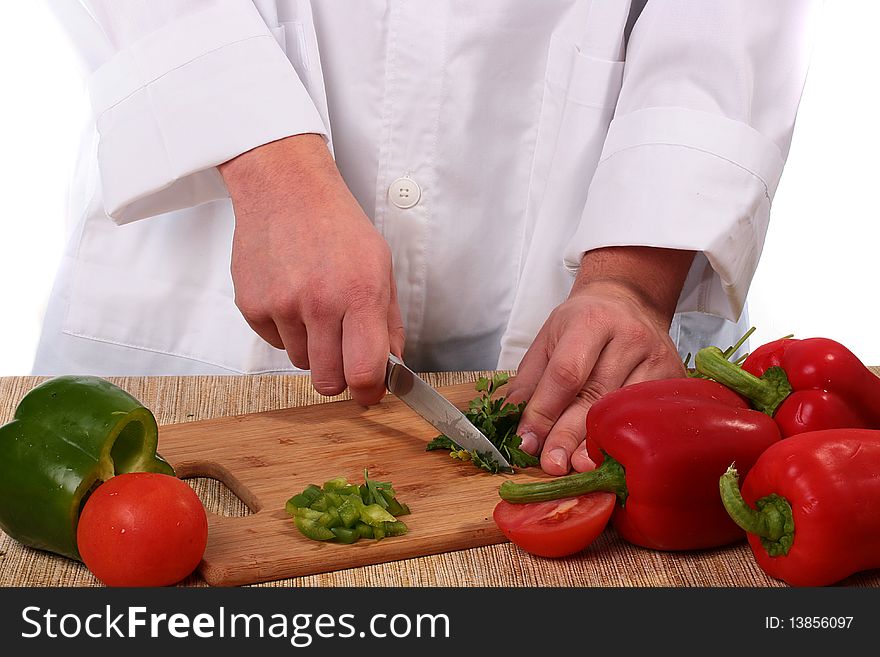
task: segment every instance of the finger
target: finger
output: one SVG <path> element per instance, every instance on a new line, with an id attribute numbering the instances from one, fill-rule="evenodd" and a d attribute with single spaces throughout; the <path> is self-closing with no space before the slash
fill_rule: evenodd
<path id="1" fill-rule="evenodd" d="M 586 416 L 589 405 L 584 399 L 576 397 L 569 407 L 561 414 L 548 435 L 541 456 L 541 467 L 547 473 L 553 475 L 565 475 L 570 471 L 571 457 L 578 445 L 585 440 L 586 432 Z"/>
<path id="2" fill-rule="evenodd" d="M 349 387 L 353 398 L 359 403 L 366 406 L 377 403 L 385 394 L 385 373 L 390 344 L 387 321 L 387 309 L 365 309 L 351 308 L 346 313 L 342 325 L 342 351 L 345 380 Z"/>
<path id="3" fill-rule="evenodd" d="M 589 457 L 586 446 L 586 441 L 583 441 L 575 450 L 572 454 L 571 463 L 574 470 L 578 472 L 583 472 L 592 470 L 596 468 L 595 462 Z"/>
<path id="4" fill-rule="evenodd" d="M 641 382 L 666 378 L 680 378 L 686 376 L 686 371 L 676 352 L 673 356 L 660 362 L 654 361 L 650 359 L 645 359 L 634 368 L 620 387 Z"/>
<path id="5" fill-rule="evenodd" d="M 552 351 L 547 331 L 542 329 L 538 334 L 523 357 L 517 369 L 516 376 L 510 380 L 506 398 L 513 403 L 518 403 L 522 401 L 528 401 L 532 396 L 549 361 L 550 353 Z"/>
<path id="6" fill-rule="evenodd" d="M 342 344 L 342 327 L 341 320 L 328 320 L 321 322 L 309 323 L 306 328 L 308 333 L 308 359 L 310 364 L 312 385 L 319 393 L 328 396 L 338 395 L 345 390 L 346 384 L 343 365 Z"/>
<path id="7" fill-rule="evenodd" d="M 264 340 L 272 346 L 281 350 L 285 349 L 284 343 L 280 335 L 274 322 L 270 320 L 253 320 L 243 317 L 252 330 Z"/>
<path id="8" fill-rule="evenodd" d="M 405 344 L 405 331 L 402 320 L 397 294 L 396 282 L 392 273 L 391 280 L 391 299 L 388 312 L 388 324 L 389 346 L 390 351 L 399 358 L 403 359 L 403 355 Z"/>
<path id="9" fill-rule="evenodd" d="M 528 447 L 536 446 L 534 454 L 540 450 L 552 427 L 580 392 L 587 380 L 607 340 L 606 334 L 596 333 L 586 336 L 582 333 L 570 332 L 564 335 L 553 351 L 547 364 L 523 413 L 518 429 Z"/>
<path id="10" fill-rule="evenodd" d="M 286 324 L 276 324 L 277 331 L 288 354 L 289 359 L 296 367 L 307 371 L 310 367 L 308 353 L 308 336 L 305 325 L 301 322 L 291 322 Z"/>
<path id="11" fill-rule="evenodd" d="M 525 354 L 514 377 L 510 381 L 508 392 L 506 396 L 507 401 L 516 404 L 530 399 L 549 360 L 546 332 L 542 330 Z M 521 449 L 530 454 L 536 455 L 540 452 L 541 444 L 533 431 L 520 421 L 517 431 L 521 438 Z"/>
<path id="12" fill-rule="evenodd" d="M 541 462 L 542 468 L 549 474 L 567 474 L 572 457 L 578 447 L 586 437 L 586 418 L 590 407 L 604 395 L 620 387 L 629 376 L 645 360 L 643 351 L 631 345 L 624 348 L 619 341 L 612 339 L 601 353 L 584 385 L 573 402 L 563 413 L 548 434 L 542 451 Z"/>

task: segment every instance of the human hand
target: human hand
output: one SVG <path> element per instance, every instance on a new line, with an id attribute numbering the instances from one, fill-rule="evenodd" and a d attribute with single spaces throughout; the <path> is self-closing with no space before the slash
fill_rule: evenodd
<path id="1" fill-rule="evenodd" d="M 348 387 L 354 399 L 365 406 L 379 401 L 385 392 L 384 377 L 388 353 L 403 354 L 404 334 L 393 276 L 390 250 L 345 185 L 321 136 L 301 135 L 266 144 L 219 166 L 232 198 L 236 218 L 231 265 L 236 304 L 253 330 L 276 348 L 285 349 L 294 366 L 310 370 L 314 388 L 323 395 L 336 395 Z"/>
<path id="2" fill-rule="evenodd" d="M 594 467 L 585 451 L 586 415 L 591 405 L 605 394 L 623 386 L 646 380 L 684 376 L 685 370 L 668 332 L 671 318 L 694 253 L 642 247 L 618 247 L 587 252 L 569 298 L 552 312 L 521 362 L 516 378 L 511 380 L 508 398 L 514 402 L 529 400 L 517 429 L 523 439 L 522 449 L 533 454 L 541 453 L 541 466 L 548 474 L 565 475 L 572 465 L 578 471 Z"/>

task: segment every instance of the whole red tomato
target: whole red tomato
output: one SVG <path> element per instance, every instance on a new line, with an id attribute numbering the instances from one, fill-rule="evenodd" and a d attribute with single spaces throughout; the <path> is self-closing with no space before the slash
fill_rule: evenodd
<path id="1" fill-rule="evenodd" d="M 78 548 L 84 563 L 96 577 L 108 586 L 165 586 L 177 583 L 193 571 L 201 559 L 207 543 L 207 518 L 203 505 L 193 490 L 184 482 L 172 476 L 154 473 L 129 473 L 115 476 L 98 487 L 87 500 L 81 513 L 77 529 Z"/>

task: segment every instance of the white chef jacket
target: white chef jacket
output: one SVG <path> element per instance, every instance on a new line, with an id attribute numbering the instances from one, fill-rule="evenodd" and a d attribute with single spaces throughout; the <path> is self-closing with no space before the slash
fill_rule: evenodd
<path id="1" fill-rule="evenodd" d="M 234 217 L 217 165 L 261 144 L 302 132 L 324 134 L 348 187 L 390 246 L 407 339 L 406 360 L 421 370 L 515 368 L 551 310 L 566 298 L 583 252 L 605 246 L 644 245 L 697 251 L 671 329 L 681 351 L 731 342 L 762 247 L 772 200 L 787 153 L 807 66 L 814 0 L 648 0 L 522 0 L 59 0 L 53 5 L 85 57 L 94 123 L 84 143 L 71 212 L 77 223 L 50 300 L 34 372 L 113 374 L 257 373 L 294 370 L 287 357 L 252 333 L 235 306 L 229 266 Z"/>

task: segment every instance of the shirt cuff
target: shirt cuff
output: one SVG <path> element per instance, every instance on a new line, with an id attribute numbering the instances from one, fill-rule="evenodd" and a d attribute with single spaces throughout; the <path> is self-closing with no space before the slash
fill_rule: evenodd
<path id="1" fill-rule="evenodd" d="M 121 51 L 94 72 L 88 84 L 99 135 L 98 156 L 106 212 L 119 224 L 226 197 L 228 193 L 216 166 L 252 148 L 290 135 L 312 133 L 327 135 L 326 127 L 296 72 L 250 0 L 221 0 L 209 9 L 193 13 L 158 30 Z"/>
<path id="2" fill-rule="evenodd" d="M 694 110 L 662 107 L 639 110 L 615 119 L 610 126 L 598 167 L 592 181 L 581 221 L 564 254 L 566 267 L 577 270 L 584 252 L 601 247 L 635 245 L 698 251 L 678 303 L 677 312 L 699 311 L 737 320 L 758 262 L 768 224 L 770 207 L 783 167 L 783 157 L 775 143 L 746 124 L 722 116 Z"/>

